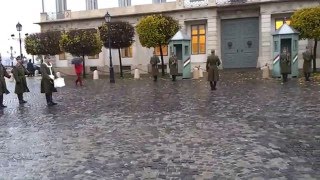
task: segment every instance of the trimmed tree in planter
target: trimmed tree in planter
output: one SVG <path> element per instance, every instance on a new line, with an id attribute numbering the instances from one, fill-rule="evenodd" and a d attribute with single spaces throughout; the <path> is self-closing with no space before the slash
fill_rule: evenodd
<path id="1" fill-rule="evenodd" d="M 118 49 L 120 65 L 120 76 L 123 77 L 122 59 L 121 54 L 121 48 L 127 48 L 131 46 L 134 41 L 134 35 L 135 31 L 133 26 L 127 22 L 118 21 L 116 22 L 110 22 L 110 24 L 103 24 L 105 25 L 99 27 L 100 35 L 100 37 L 103 42 L 104 47 L 109 48 L 109 35 L 110 37 L 110 48 L 114 49 Z M 109 30 L 108 26 L 109 28 L 110 26 L 110 32 Z"/>
<path id="2" fill-rule="evenodd" d="M 86 77 L 85 66 L 85 56 L 92 56 L 97 54 L 101 52 L 102 44 L 98 33 L 96 29 L 76 29 L 78 30 L 73 30 L 63 33 L 60 42 L 60 46 L 63 51 L 71 54 L 74 56 L 82 57 L 83 59 L 83 75 L 84 79 Z"/>
<path id="3" fill-rule="evenodd" d="M 136 28 L 137 28 L 137 32 L 139 36 L 140 43 L 141 43 L 143 47 L 148 47 L 146 48 L 154 47 L 152 48 L 159 47 L 160 49 L 161 60 L 162 66 L 162 76 L 166 75 L 165 74 L 164 69 L 164 64 L 162 47 L 163 45 L 167 45 L 169 40 L 175 35 L 180 28 L 178 21 L 169 16 L 159 15 L 148 15 L 150 16 L 143 17 L 138 24 Z"/>
<path id="4" fill-rule="evenodd" d="M 292 16 L 292 21 L 291 25 L 300 32 L 300 38 L 303 39 L 314 39 L 314 43 L 313 54 L 314 57 L 313 62 L 313 70 L 315 73 L 316 69 L 316 56 L 317 44 L 320 39 L 320 5 L 316 7 L 308 8 L 304 8 L 296 11 Z"/>

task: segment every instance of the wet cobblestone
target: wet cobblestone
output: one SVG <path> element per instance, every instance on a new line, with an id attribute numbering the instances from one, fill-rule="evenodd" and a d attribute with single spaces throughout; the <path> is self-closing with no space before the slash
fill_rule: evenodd
<path id="1" fill-rule="evenodd" d="M 319 106 L 320 84 L 316 82 L 305 82 L 295 79 L 283 84 L 276 80 L 260 80 L 255 72 L 246 73 L 235 71 L 227 71 L 222 74 L 217 91 L 210 91 L 206 80 L 187 80 L 172 82 L 168 79 L 161 79 L 156 84 L 150 79 L 135 80 L 129 79 L 117 80 L 116 84 L 111 84 L 105 79 L 95 81 L 87 79 L 85 87 L 75 87 L 71 79 L 67 78 L 67 86 L 54 95 L 58 105 L 50 108 L 46 106 L 44 95 L 40 94 L 40 78 L 31 78 L 27 80 L 32 91 L 24 96 L 28 103 L 22 106 L 18 105 L 16 96 L 12 93 L 4 98 L 8 108 L 0 111 L 0 179 L 148 179 L 298 179 L 320 179 L 320 111 Z M 12 83 L 6 82 L 11 93 L 14 87 Z"/>

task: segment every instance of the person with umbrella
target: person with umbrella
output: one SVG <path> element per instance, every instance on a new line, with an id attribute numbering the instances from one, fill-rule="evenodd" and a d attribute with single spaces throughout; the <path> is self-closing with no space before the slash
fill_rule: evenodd
<path id="1" fill-rule="evenodd" d="M 81 85 L 79 86 L 83 86 L 82 80 L 81 76 L 82 76 L 83 67 L 82 62 L 83 62 L 82 58 L 78 57 L 76 58 L 74 58 L 71 63 L 74 64 L 75 68 L 75 72 L 77 76 L 77 78 L 75 82 L 77 87 L 78 83 Z"/>

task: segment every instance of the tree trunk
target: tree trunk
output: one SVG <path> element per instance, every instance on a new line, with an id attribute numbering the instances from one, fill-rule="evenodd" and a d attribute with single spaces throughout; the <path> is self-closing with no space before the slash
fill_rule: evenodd
<path id="1" fill-rule="evenodd" d="M 86 73 L 85 68 L 86 70 L 85 63 L 85 56 L 83 54 L 82 58 L 83 56 L 83 78 L 86 78 Z"/>
<path id="2" fill-rule="evenodd" d="M 123 74 L 122 61 L 121 54 L 121 50 L 122 49 L 118 48 L 119 57 L 120 67 L 120 77 L 123 78 Z"/>
<path id="3" fill-rule="evenodd" d="M 161 66 L 162 72 L 162 76 L 165 76 L 164 65 L 163 53 L 162 49 L 162 45 L 159 45 L 160 47 L 159 46 L 160 50 L 161 61 L 161 65 L 162 67 Z"/>
<path id="4" fill-rule="evenodd" d="M 318 40 L 316 39 L 313 40 L 316 42 L 314 42 L 313 57 L 314 57 L 313 60 L 313 72 L 316 72 L 316 67 L 317 69 L 316 65 L 316 61 L 317 55 L 316 57 L 317 53 L 317 46 Z"/>

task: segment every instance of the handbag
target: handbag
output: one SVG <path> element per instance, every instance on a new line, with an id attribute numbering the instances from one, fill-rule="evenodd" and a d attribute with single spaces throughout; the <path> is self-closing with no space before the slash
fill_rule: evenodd
<path id="1" fill-rule="evenodd" d="M 54 79 L 54 87 L 56 88 L 60 88 L 65 86 L 65 83 L 64 78 L 58 78 Z"/>

